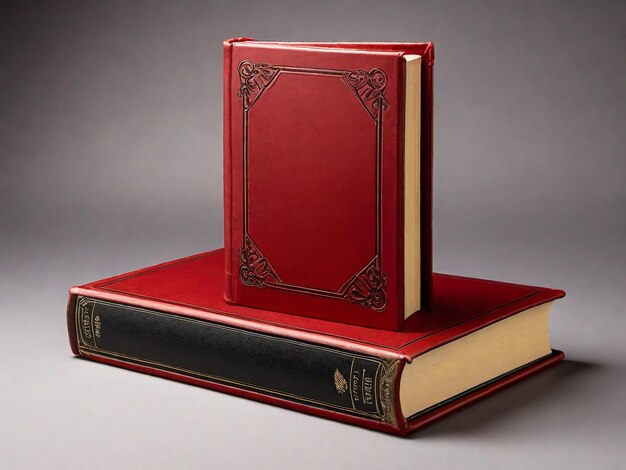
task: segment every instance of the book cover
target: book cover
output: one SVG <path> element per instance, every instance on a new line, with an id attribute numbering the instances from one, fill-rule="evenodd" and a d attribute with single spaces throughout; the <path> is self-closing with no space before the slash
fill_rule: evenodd
<path id="1" fill-rule="evenodd" d="M 224 250 L 216 250 L 87 284 L 70 290 L 67 314 L 69 340 L 73 353 L 87 359 L 204 387 L 324 417 L 395 434 L 408 434 L 458 409 L 559 362 L 564 357 L 559 351 L 542 350 L 518 366 L 501 370 L 483 378 L 479 384 L 449 394 L 430 406 L 413 408 L 403 401 L 409 370 L 430 354 L 446 347 L 482 334 L 491 328 L 541 308 L 564 295 L 563 291 L 437 274 L 433 275 L 433 311 L 412 317 L 402 332 L 380 330 L 228 304 L 222 297 Z M 496 355 L 517 347 L 514 335 L 505 341 L 489 341 Z M 470 355 L 470 348 L 466 346 L 461 356 Z M 505 360 L 498 355 L 496 362 Z"/>
<path id="2" fill-rule="evenodd" d="M 224 42 L 224 169 L 226 277 L 224 298 L 230 303 L 396 331 L 414 311 L 429 309 L 432 267 L 431 257 L 432 155 L 432 71 L 434 59 L 433 43 L 283 43 L 240 38 Z M 407 96 L 418 87 L 415 116 L 411 117 Z M 407 152 L 415 144 L 416 164 L 409 170 L 405 169 Z M 416 67 L 408 59 L 419 59 L 413 88 L 406 89 L 410 70 Z"/>

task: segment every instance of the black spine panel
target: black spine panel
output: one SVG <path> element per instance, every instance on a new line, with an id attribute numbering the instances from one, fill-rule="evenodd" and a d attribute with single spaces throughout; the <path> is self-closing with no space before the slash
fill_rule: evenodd
<path id="1" fill-rule="evenodd" d="M 393 399 L 393 386 L 398 362 L 290 339 L 172 314 L 80 296 L 76 304 L 76 332 L 80 352 L 86 355 L 97 355 L 177 373 L 258 392 L 314 406 L 394 424 Z"/>

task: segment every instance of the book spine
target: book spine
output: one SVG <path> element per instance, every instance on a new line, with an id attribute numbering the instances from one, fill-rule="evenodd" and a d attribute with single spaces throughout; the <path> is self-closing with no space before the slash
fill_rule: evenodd
<path id="1" fill-rule="evenodd" d="M 433 149 L 434 137 L 433 133 L 434 109 L 434 82 L 433 78 L 434 56 L 434 47 L 431 43 L 422 60 L 422 86 L 421 107 L 422 111 L 421 122 L 421 154 L 420 185 L 422 189 L 421 200 L 421 225 L 420 229 L 422 262 L 421 266 L 422 298 L 422 310 L 430 310 L 432 306 L 433 240 L 432 234 L 433 226 Z"/>
<path id="2" fill-rule="evenodd" d="M 245 396 L 390 432 L 400 432 L 405 423 L 400 414 L 398 403 L 399 376 L 403 364 L 402 359 L 389 359 L 258 332 L 204 320 L 79 295 L 69 301 L 73 313 L 74 342 L 79 355 L 95 360 Z"/>
<path id="3" fill-rule="evenodd" d="M 224 202 L 224 236 L 225 258 L 225 281 L 224 300 L 232 303 L 232 254 L 231 250 L 232 208 L 232 183 L 231 164 L 232 166 L 231 151 L 232 140 L 231 131 L 231 97 L 230 90 L 231 84 L 232 46 L 231 41 L 224 41 L 223 46 L 223 180 Z"/>

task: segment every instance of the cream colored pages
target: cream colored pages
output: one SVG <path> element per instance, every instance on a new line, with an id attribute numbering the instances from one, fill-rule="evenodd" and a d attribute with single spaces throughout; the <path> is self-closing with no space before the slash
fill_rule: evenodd
<path id="1" fill-rule="evenodd" d="M 421 55 L 406 55 L 405 78 L 404 157 L 404 319 L 421 309 L 421 290 L 420 209 L 420 125 L 421 91 Z"/>
<path id="2" fill-rule="evenodd" d="M 548 320 L 552 301 L 500 321 L 415 358 L 412 363 L 406 365 L 401 379 L 400 398 L 403 414 L 407 417 L 466 391 L 474 387 L 547 355 L 551 352 L 548 333 Z"/>

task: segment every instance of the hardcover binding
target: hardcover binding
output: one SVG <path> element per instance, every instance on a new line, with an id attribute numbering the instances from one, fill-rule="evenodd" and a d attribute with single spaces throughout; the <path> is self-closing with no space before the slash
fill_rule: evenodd
<path id="1" fill-rule="evenodd" d="M 421 266 L 422 298 L 423 310 L 430 310 L 432 294 L 432 277 L 433 267 L 432 263 L 433 243 L 432 237 L 433 185 L 434 119 L 434 70 L 435 56 L 434 45 L 431 41 L 426 43 L 356 42 L 285 42 L 281 44 L 304 46 L 380 51 L 396 51 L 422 56 L 422 79 L 421 102 L 422 108 L 421 121 L 421 146 L 420 150 L 421 162 L 421 191 L 420 210 L 422 215 L 421 220 L 421 251 L 422 255 Z"/>
<path id="2" fill-rule="evenodd" d="M 237 39 L 224 42 L 224 170 L 226 273 L 225 300 L 232 303 L 390 330 L 400 330 L 404 320 L 402 238 L 404 221 L 400 215 L 402 179 L 401 160 L 393 160 L 392 155 L 402 155 L 403 142 L 393 131 L 402 128 L 404 68 L 401 58 L 404 52 L 423 54 L 421 173 L 421 286 L 423 310 L 427 310 L 430 300 L 432 265 L 431 215 L 432 145 L 432 66 L 434 59 L 432 44 L 393 44 L 371 43 L 357 44 L 341 43 L 278 43 Z M 351 226 L 369 220 L 356 217 L 332 233 L 336 223 L 306 225 L 307 211 L 287 213 L 283 222 L 280 216 L 285 204 L 276 202 L 275 187 L 271 186 L 273 162 L 280 161 L 279 169 L 293 164 L 284 162 L 290 148 L 290 135 L 266 136 L 259 132 L 257 122 L 280 122 L 281 116 L 275 109 L 290 109 L 289 92 L 307 85 L 327 89 L 332 82 L 337 89 L 331 95 L 333 100 L 343 100 L 334 112 L 330 101 L 327 107 L 326 119 L 347 106 L 351 91 L 375 123 L 375 134 L 367 136 L 368 122 L 356 124 L 341 123 L 344 133 L 356 136 L 349 145 L 374 139 L 377 167 L 375 175 L 365 172 L 351 181 L 364 206 L 376 210 L 375 227 Z M 329 211 L 343 196 L 328 196 L 312 187 L 299 204 L 310 205 L 309 211 Z M 266 142 L 274 148 L 273 160 L 260 164 L 247 156 L 250 138 L 259 146 Z M 327 231 L 315 236 L 307 229 L 294 239 L 284 239 L 283 227 L 294 225 Z M 358 187 L 358 181 L 376 181 L 376 201 L 371 200 L 367 183 Z M 341 155 L 368 155 L 365 147 L 359 151 L 352 147 Z M 323 241 L 322 246 L 340 250 L 335 252 L 308 246 L 313 241 Z M 315 279 L 306 270 L 310 261 L 315 259 Z M 322 166 L 317 173 L 332 178 L 333 169 L 325 170 Z M 278 82 L 284 93 L 266 92 Z M 324 78 L 305 80 L 304 76 L 338 78 L 336 83 Z M 315 209 L 314 198 L 321 198 L 324 209 Z M 357 109 L 350 117 L 364 119 Z M 283 184 L 290 179 L 287 173 L 279 181 Z M 272 213 L 273 229 L 266 215 Z M 252 106 L 260 117 L 252 118 Z M 371 243 L 376 248 L 367 255 Z M 250 229 L 250 217 L 256 218 Z M 331 272 L 334 279 L 325 279 Z"/>
<path id="3" fill-rule="evenodd" d="M 69 338 L 73 353 L 92 360 L 213 389 L 390 433 L 407 434 L 433 421 L 562 360 L 563 355 L 559 352 L 465 393 L 407 420 L 403 418 L 399 404 L 399 379 L 404 365 L 418 355 L 520 311 L 563 296 L 563 291 L 441 275 L 435 275 L 434 311 L 430 320 L 417 315 L 406 332 L 389 332 L 230 305 L 222 301 L 221 284 L 224 251 L 218 250 L 147 268 L 71 289 L 67 314 Z M 364 415 L 323 405 L 328 389 L 321 394 L 309 396 L 314 401 L 296 400 L 284 394 L 293 392 L 289 377 L 307 372 L 297 369 L 273 384 L 278 393 L 258 389 L 265 384 L 253 383 L 250 387 L 232 381 L 251 381 L 243 363 L 241 377 L 233 376 L 240 368 L 232 365 L 220 371 L 193 370 L 195 360 L 206 354 L 193 349 L 219 343 L 219 335 L 214 342 L 201 337 L 195 342 L 186 333 L 166 345 L 175 344 L 179 352 L 170 356 L 174 362 L 165 367 L 154 364 L 168 362 L 155 354 L 170 354 L 152 337 L 143 343 L 123 342 L 124 336 L 143 328 L 138 316 L 125 318 L 125 312 L 131 315 L 148 310 L 174 320 L 190 322 L 197 326 L 187 332 L 201 331 L 203 324 L 261 338 L 270 343 L 259 343 L 258 350 L 263 351 L 276 339 L 307 347 L 311 345 L 334 357 L 359 357 L 382 365 L 379 371 L 388 370 L 386 377 L 376 379 L 378 397 L 393 397 L 392 412 Z M 350 372 L 342 366 L 320 359 L 324 370 L 313 381 L 333 390 L 346 387 Z M 85 315 L 78 300 L 82 296 L 123 310 L 115 317 Z M 235 341 L 220 352 L 213 351 L 212 368 L 225 363 L 224 351 L 237 351 Z M 175 362 L 180 354 L 192 355 L 188 367 Z M 81 326 L 85 324 L 91 338 L 77 340 Z M 285 358 L 287 370 L 298 362 Z M 110 352 L 102 351 L 108 334 Z M 166 333 L 176 330 L 171 325 L 163 328 Z M 279 364 L 285 354 L 278 354 L 274 357 Z M 260 366 L 266 367 L 271 361 L 261 361 Z"/>
<path id="4" fill-rule="evenodd" d="M 79 296 L 76 301 L 75 322 L 79 354 L 90 357 L 94 355 L 147 366 L 279 397 L 321 408 L 361 417 L 396 426 L 398 422 L 394 406 L 396 398 L 397 373 L 401 358 L 390 360 L 266 334 L 201 320 L 105 301 L 90 297 Z"/>

